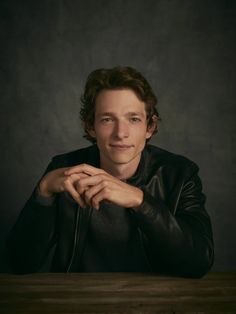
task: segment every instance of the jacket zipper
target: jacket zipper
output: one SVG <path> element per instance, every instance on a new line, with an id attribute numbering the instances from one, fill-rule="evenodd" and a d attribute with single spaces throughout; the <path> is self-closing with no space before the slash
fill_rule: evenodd
<path id="1" fill-rule="evenodd" d="M 71 256 L 70 261 L 66 270 L 66 272 L 70 272 L 71 267 L 72 265 L 76 250 L 77 245 L 78 237 L 80 230 L 80 223 L 79 225 L 80 217 L 80 212 L 79 207 L 77 207 L 76 218 L 75 228 L 74 235 L 73 248 Z"/>

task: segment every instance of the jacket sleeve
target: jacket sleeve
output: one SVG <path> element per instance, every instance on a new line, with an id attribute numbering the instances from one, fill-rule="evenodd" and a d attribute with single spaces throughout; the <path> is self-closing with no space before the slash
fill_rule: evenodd
<path id="1" fill-rule="evenodd" d="M 189 171 L 188 169 L 188 175 L 183 176 L 184 179 L 177 183 L 172 192 L 168 202 L 163 200 L 159 197 L 154 195 L 144 188 L 144 201 L 139 207 L 135 209 L 134 214 L 137 220 L 143 236 L 145 249 L 149 259 L 152 271 L 161 271 L 171 275 L 191 277 L 201 277 L 210 269 L 213 263 L 214 257 L 212 230 L 210 218 L 204 207 L 205 201 L 205 196 L 202 192 L 202 186 L 201 181 L 198 175 L 198 168 L 194 163 Z"/>
<path id="2" fill-rule="evenodd" d="M 21 212 L 7 239 L 5 252 L 7 263 L 13 273 L 26 273 L 35 272 L 39 270 L 48 255 L 50 249 L 56 241 L 56 230 L 55 230 L 57 215 L 57 198 L 50 204 L 43 204 L 37 197 L 37 187 L 36 187 L 30 198 L 26 203 Z M 55 168 L 54 162 L 51 162 L 47 168 L 45 174 Z"/>

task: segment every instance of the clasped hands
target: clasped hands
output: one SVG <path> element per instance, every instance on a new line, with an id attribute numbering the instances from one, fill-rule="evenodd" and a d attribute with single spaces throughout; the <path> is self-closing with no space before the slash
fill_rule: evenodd
<path id="1" fill-rule="evenodd" d="M 77 166 L 57 169 L 47 173 L 42 179 L 39 185 L 40 194 L 43 196 L 48 197 L 52 196 L 57 193 L 65 192 L 69 192 L 73 199 L 82 207 L 91 206 L 98 210 L 102 201 L 110 202 L 120 206 L 128 208 L 133 207 L 134 208 L 142 204 L 143 198 L 143 190 L 128 184 L 100 169 L 87 164 L 82 164 Z"/>

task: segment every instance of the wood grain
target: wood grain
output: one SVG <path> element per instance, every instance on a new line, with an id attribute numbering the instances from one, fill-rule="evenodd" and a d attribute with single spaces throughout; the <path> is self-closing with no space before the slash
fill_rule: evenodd
<path id="1" fill-rule="evenodd" d="M 202 279 L 192 279 L 165 277 L 154 274 L 132 273 L 69 273 L 65 274 L 45 273 L 40 274 L 20 275 L 21 276 L 2 274 L 0 276 L 0 314 L 17 313 L 51 313 L 49 314 L 58 313 L 236 313 L 236 273 L 210 273 Z"/>

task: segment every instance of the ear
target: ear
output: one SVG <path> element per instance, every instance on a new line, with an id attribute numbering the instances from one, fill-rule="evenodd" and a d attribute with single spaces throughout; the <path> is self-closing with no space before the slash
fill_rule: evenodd
<path id="1" fill-rule="evenodd" d="M 158 117 L 155 115 L 153 115 L 152 118 L 152 124 L 148 126 L 147 127 L 146 135 L 146 139 L 150 139 L 154 132 L 157 128 L 157 123 Z"/>
<path id="2" fill-rule="evenodd" d="M 94 129 L 93 128 L 91 129 L 87 129 L 87 131 L 92 138 L 96 139 L 96 133 Z"/>
<path id="3" fill-rule="evenodd" d="M 152 131 L 149 127 L 146 132 L 146 139 L 150 139 L 153 133 L 153 129 Z"/>

